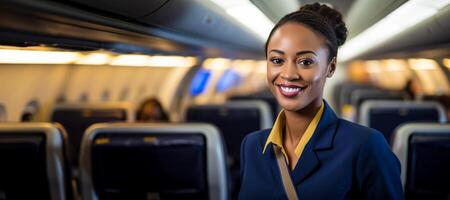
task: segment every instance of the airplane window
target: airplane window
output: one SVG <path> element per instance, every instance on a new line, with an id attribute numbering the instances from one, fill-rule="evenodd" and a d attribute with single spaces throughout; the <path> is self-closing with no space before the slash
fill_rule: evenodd
<path id="1" fill-rule="evenodd" d="M 66 96 L 65 95 L 61 95 L 56 98 L 56 103 L 60 103 L 68 101 L 66 100 Z"/>
<path id="2" fill-rule="evenodd" d="M 409 59 L 408 61 L 413 71 L 414 71 L 421 83 L 421 88 L 425 95 L 450 95 L 450 84 L 441 68 L 438 67 L 438 63 L 436 61 L 429 59 Z"/>
<path id="3" fill-rule="evenodd" d="M 240 83 L 241 79 L 241 77 L 234 71 L 230 69 L 227 69 L 219 80 L 217 84 L 216 89 L 219 92 L 221 92 L 229 89 L 236 86 Z"/>
<path id="4" fill-rule="evenodd" d="M 102 93 L 101 98 L 102 101 L 108 101 L 110 98 L 110 92 L 108 90 L 104 90 Z"/>
<path id="5" fill-rule="evenodd" d="M 129 93 L 129 89 L 127 88 L 125 88 L 121 91 L 119 100 L 121 101 L 125 101 L 128 97 Z"/>
<path id="6" fill-rule="evenodd" d="M 87 92 L 83 92 L 80 96 L 79 101 L 82 102 L 87 102 L 88 100 L 88 93 Z"/>
<path id="7" fill-rule="evenodd" d="M 28 122 L 33 121 L 35 120 L 39 110 L 39 103 L 35 100 L 33 100 L 27 104 L 22 114 L 21 119 L 22 122 Z"/>
<path id="8" fill-rule="evenodd" d="M 0 103 L 0 121 L 6 121 L 7 117 L 6 119 L 6 108 L 2 105 Z"/>
<path id="9" fill-rule="evenodd" d="M 208 81 L 211 75 L 211 73 L 209 70 L 201 69 L 196 73 L 196 74 L 194 77 L 190 86 L 190 92 L 191 96 L 196 96 L 202 93 L 206 87 L 208 83 Z"/>

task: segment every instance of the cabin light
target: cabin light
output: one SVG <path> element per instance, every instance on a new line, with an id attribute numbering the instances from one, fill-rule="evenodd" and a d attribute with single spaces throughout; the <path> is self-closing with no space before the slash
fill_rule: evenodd
<path id="1" fill-rule="evenodd" d="M 54 51 L 49 51 L 27 50 L 4 49 L 0 49 L 0 63 L 5 64 L 68 64 L 72 63 L 78 59 L 82 55 L 76 52 Z"/>
<path id="2" fill-rule="evenodd" d="M 409 59 L 408 62 L 411 68 L 412 69 L 418 71 L 430 70 L 434 70 L 438 68 L 438 64 L 436 61 L 429 59 Z"/>
<path id="3" fill-rule="evenodd" d="M 171 56 L 154 56 L 140 55 L 134 54 L 136 55 L 120 55 L 112 59 L 109 65 L 118 66 L 143 67 L 192 67 L 197 63 L 197 59 L 194 57 Z"/>
<path id="4" fill-rule="evenodd" d="M 401 6 L 389 14 L 384 18 L 370 27 L 347 42 L 339 50 L 339 61 L 345 62 L 358 56 L 376 47 L 394 36 L 436 14 L 441 9 L 449 4 L 450 0 L 431 1 L 427 0 L 411 0 L 406 2 Z"/>
<path id="5" fill-rule="evenodd" d="M 151 56 L 148 61 L 147 65 L 151 67 L 191 67 L 197 64 L 197 59 L 194 57 L 171 56 L 170 56 Z"/>
<path id="6" fill-rule="evenodd" d="M 131 54 L 129 55 L 120 55 L 116 57 L 111 60 L 110 65 L 117 66 L 126 66 L 139 67 L 143 67 L 147 66 L 148 60 L 150 56 L 145 55 Z"/>
<path id="7" fill-rule="evenodd" d="M 225 70 L 229 68 L 231 63 L 232 62 L 228 59 L 222 58 L 208 58 L 210 59 L 206 59 L 203 64 L 203 68 L 209 70 Z"/>
<path id="8" fill-rule="evenodd" d="M 402 72 L 407 71 L 407 65 L 406 61 L 402 60 L 394 59 L 388 59 L 383 61 L 386 70 L 392 72 Z"/>
<path id="9" fill-rule="evenodd" d="M 445 67 L 449 70 L 450 70 L 450 59 L 448 58 L 444 58 L 442 62 Z"/>
<path id="10" fill-rule="evenodd" d="M 259 10 L 256 6 L 251 3 L 251 1 L 245 0 L 210 0 L 224 9 L 226 13 L 258 35 L 262 40 L 266 40 L 274 24 L 271 20 L 268 19 L 266 15 Z"/>
<path id="11" fill-rule="evenodd" d="M 371 60 L 373 61 L 366 61 L 365 64 L 367 72 L 372 73 L 381 73 L 382 71 L 381 66 L 379 61 Z"/>
<path id="12" fill-rule="evenodd" d="M 108 54 L 104 53 L 92 53 L 82 57 L 78 60 L 74 63 L 76 64 L 85 65 L 105 65 L 111 62 L 112 56 Z"/>

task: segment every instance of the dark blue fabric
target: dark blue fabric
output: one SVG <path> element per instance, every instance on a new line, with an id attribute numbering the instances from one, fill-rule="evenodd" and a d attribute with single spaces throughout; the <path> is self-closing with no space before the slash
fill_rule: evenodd
<path id="1" fill-rule="evenodd" d="M 96 123 L 111 122 L 122 121 L 126 121 L 127 117 L 125 110 L 121 109 L 109 109 L 81 108 L 80 109 L 74 108 L 68 108 L 66 109 L 60 109 L 55 111 L 52 115 L 51 121 L 61 123 L 66 130 L 68 135 L 69 145 L 68 147 L 71 160 L 70 161 L 73 166 L 76 167 L 78 166 L 78 160 L 82 138 L 86 129 L 90 126 Z"/>
<path id="2" fill-rule="evenodd" d="M 423 200 L 431 199 L 436 200 L 447 200 L 449 196 L 450 190 L 450 130 L 441 131 L 443 132 L 437 133 L 423 131 L 419 132 L 415 132 L 409 137 L 408 160 L 406 186 L 406 199 Z"/>
<path id="3" fill-rule="evenodd" d="M 393 133 L 398 126 L 404 123 L 411 122 L 439 122 L 439 113 L 437 108 L 419 108 L 413 107 L 411 108 L 377 108 L 369 111 L 370 119 L 369 125 L 370 127 L 382 132 L 387 141 L 391 143 Z"/>
<path id="4" fill-rule="evenodd" d="M 400 177 L 400 163 L 389 147 L 381 133 L 375 130 L 352 123 L 338 118 L 326 102 L 324 112 L 313 136 L 306 146 L 295 168 L 290 174 L 300 199 L 404 199 Z M 265 154 L 261 153 L 271 129 L 267 129 L 249 134 L 243 140 L 241 148 L 241 178 L 242 182 L 239 199 L 287 199 L 284 189 L 274 153 L 271 144 L 266 150 Z"/>
<path id="5" fill-rule="evenodd" d="M 40 132 L 32 132 L 25 134 L 18 134 L 14 132 L 0 134 L 0 199 L 50 199 L 50 186 L 47 171 L 46 141 L 45 134 Z"/>
<path id="6" fill-rule="evenodd" d="M 125 132 L 120 134 L 114 134 L 102 133 L 97 135 L 95 140 L 102 139 L 108 139 L 108 143 L 92 144 L 92 175 L 95 190 L 100 199 L 149 199 L 149 194 L 158 195 L 160 199 L 198 199 L 196 200 L 207 199 L 208 194 L 206 155 L 206 138 L 200 134 L 166 134 L 162 133 L 142 134 L 134 134 L 129 132 Z M 153 138 L 153 142 L 146 141 L 145 138 L 149 136 Z"/>

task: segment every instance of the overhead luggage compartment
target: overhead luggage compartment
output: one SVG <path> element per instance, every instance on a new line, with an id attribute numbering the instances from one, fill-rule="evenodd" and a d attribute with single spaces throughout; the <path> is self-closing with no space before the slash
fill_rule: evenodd
<path id="1" fill-rule="evenodd" d="M 101 14 L 119 18 L 127 21 L 154 27 L 160 28 L 171 33 L 178 34 L 192 38 L 192 42 L 211 47 L 220 44 L 221 48 L 238 49 L 263 55 L 263 41 L 257 35 L 228 15 L 219 7 L 210 1 L 202 0 L 131 0 L 127 1 L 119 0 L 67 0 L 73 5 L 82 9 L 85 8 L 102 11 Z"/>

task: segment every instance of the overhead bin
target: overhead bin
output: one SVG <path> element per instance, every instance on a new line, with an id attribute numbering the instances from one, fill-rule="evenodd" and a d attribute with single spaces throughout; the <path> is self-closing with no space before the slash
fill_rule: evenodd
<path id="1" fill-rule="evenodd" d="M 129 1 L 115 0 L 100 0 L 96 1 L 86 0 L 69 0 L 72 2 L 117 15 L 143 23 L 147 25 L 156 26 L 163 29 L 179 33 L 204 40 L 205 39 L 223 43 L 222 45 L 231 47 L 233 46 L 253 51 L 262 53 L 262 47 L 263 41 L 259 39 L 257 35 L 253 33 L 244 26 L 226 14 L 225 12 L 212 2 L 203 0 L 158 0 L 154 1 L 142 0 L 133 0 Z"/>
<path id="2" fill-rule="evenodd" d="M 88 0 L 70 0 L 68 1 L 79 3 L 79 4 L 98 9 L 104 11 L 124 16 L 130 18 L 138 18 L 149 14 L 157 10 L 162 7 L 165 3 L 170 0 L 129 0 L 125 1 L 121 0 L 94 0 L 96 1 Z"/>
<path id="3" fill-rule="evenodd" d="M 163 28 L 172 30 L 195 37 L 207 39 L 220 42 L 226 45 L 238 46 L 238 47 L 257 52 L 263 53 L 263 41 L 255 34 L 225 13 L 225 12 L 212 2 L 203 0 L 173 0 L 167 2 L 165 5 L 155 12 L 137 20 L 149 25 L 155 25 Z"/>
<path id="4" fill-rule="evenodd" d="M 0 44 L 10 41 L 27 41 L 26 45 L 56 44 L 60 46 L 80 46 L 84 49 L 111 49 L 115 51 L 164 53 L 190 55 L 198 55 L 206 57 L 222 57 L 248 59 L 259 59 L 264 57 L 263 50 L 264 41 L 246 27 L 229 16 L 215 4 L 209 1 L 193 0 L 156 1 L 134 0 L 125 2 L 118 0 L 109 1 L 69 0 L 62 1 L 50 0 L 0 0 L 4 6 L 0 8 Z"/>

